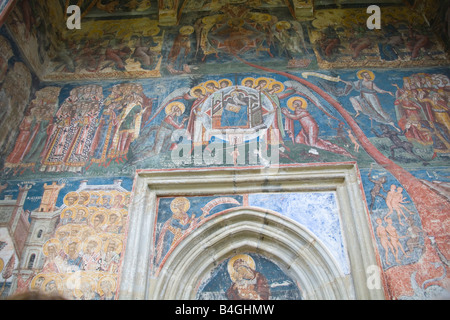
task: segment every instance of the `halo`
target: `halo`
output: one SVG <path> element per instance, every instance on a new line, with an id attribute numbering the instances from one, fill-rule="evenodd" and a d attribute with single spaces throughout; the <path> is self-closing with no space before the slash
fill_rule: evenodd
<path id="1" fill-rule="evenodd" d="M 123 194 L 117 191 L 114 191 L 112 192 L 113 196 L 112 204 L 114 207 L 114 204 L 117 198 L 120 197 L 119 207 L 123 204 L 124 200 L 124 195 L 121 195 Z"/>
<path id="2" fill-rule="evenodd" d="M 81 248 L 81 241 L 80 239 L 75 237 L 71 237 L 64 245 L 64 251 L 67 255 L 68 253 L 68 248 L 70 244 L 75 243 L 76 243 L 77 246 L 76 247 L 77 254 L 78 254 Z"/>
<path id="3" fill-rule="evenodd" d="M 80 193 L 79 191 L 79 195 L 78 204 L 80 204 L 79 202 L 81 201 L 81 197 L 84 196 L 88 197 L 87 198 L 87 200 L 81 205 L 87 205 L 85 204 L 89 202 L 90 195 L 89 192 L 85 191 L 81 191 Z"/>
<path id="4" fill-rule="evenodd" d="M 234 276 L 235 272 L 234 268 L 233 267 L 234 262 L 239 259 L 243 260 L 250 268 L 254 270 L 256 269 L 255 264 L 255 260 L 254 262 L 253 258 L 246 254 L 239 254 L 230 259 L 228 263 L 227 268 L 229 274 L 232 281 L 235 282 L 236 277 Z"/>
<path id="5" fill-rule="evenodd" d="M 104 206 L 105 204 L 109 205 L 111 204 L 112 196 L 109 192 L 101 191 L 100 192 L 100 197 L 98 201 L 98 203 L 100 206 Z M 103 200 L 104 202 L 103 197 L 105 196 L 109 197 L 109 203 L 104 203 Z"/>
<path id="6" fill-rule="evenodd" d="M 64 218 L 67 211 L 70 211 L 71 212 L 70 216 L 74 215 L 73 214 L 73 208 L 71 207 L 67 207 L 69 208 L 66 208 L 61 212 L 60 217 L 62 219 Z"/>
<path id="7" fill-rule="evenodd" d="M 73 294 L 75 297 L 80 298 L 83 294 L 82 290 L 80 288 L 83 283 L 89 283 L 91 287 L 91 290 L 94 291 L 96 290 L 96 282 L 92 277 L 85 275 L 87 274 L 82 274 L 74 281 L 78 282 L 75 284 L 75 288 L 73 288 Z"/>
<path id="8" fill-rule="evenodd" d="M 194 28 L 191 26 L 184 26 L 180 28 L 179 33 L 183 35 L 189 35 L 193 33 L 194 32 Z"/>
<path id="9" fill-rule="evenodd" d="M 120 224 L 122 216 L 122 213 L 118 210 L 111 210 L 108 214 L 108 224 L 111 225 L 109 222 L 110 220 L 110 216 L 112 215 L 116 215 L 118 217 L 117 221 L 112 225 L 115 225 Z"/>
<path id="10" fill-rule="evenodd" d="M 99 216 L 99 215 L 104 217 L 104 219 L 100 224 L 100 226 L 104 225 L 107 221 L 107 215 L 106 211 L 100 210 L 94 214 L 91 215 L 90 222 L 91 225 L 94 226 L 94 223 L 95 217 Z"/>
<path id="11" fill-rule="evenodd" d="M 105 294 L 104 293 L 100 285 L 100 283 L 104 282 L 105 281 L 110 283 L 112 288 L 111 287 L 112 292 L 115 292 L 116 290 L 116 286 L 117 282 L 115 278 L 111 276 L 105 276 L 101 278 L 100 278 L 97 283 L 97 292 L 101 295 Z"/>
<path id="12" fill-rule="evenodd" d="M 275 24 L 276 29 L 279 30 L 287 29 L 291 28 L 291 24 L 287 21 L 280 21 Z"/>
<path id="13" fill-rule="evenodd" d="M 226 82 L 227 83 L 227 87 L 232 85 L 232 81 L 228 79 L 224 79 L 226 78 L 219 80 L 219 88 L 220 86 L 223 82 Z"/>
<path id="14" fill-rule="evenodd" d="M 68 204 L 68 199 L 71 198 L 75 198 L 75 200 L 74 204 L 78 201 L 79 197 L 77 192 L 69 192 L 64 198 L 64 203 L 66 206 L 70 206 Z"/>
<path id="15" fill-rule="evenodd" d="M 204 83 L 204 85 L 205 89 L 209 92 L 213 92 L 213 90 L 209 90 L 207 87 L 207 85 L 212 83 L 215 87 L 219 88 L 219 83 L 217 81 L 213 80 L 210 80 Z"/>
<path id="16" fill-rule="evenodd" d="M 113 242 L 117 244 L 117 246 L 115 250 L 114 251 L 115 253 L 120 254 L 122 250 L 123 246 L 122 240 L 119 238 L 114 236 L 110 236 L 105 242 L 103 248 L 103 249 L 105 253 L 108 252 L 108 247 L 111 242 Z"/>
<path id="17" fill-rule="evenodd" d="M 151 27 L 146 30 L 145 31 L 145 35 L 150 36 L 155 36 L 160 33 L 160 28 L 156 26 L 152 26 L 154 27 Z"/>
<path id="18" fill-rule="evenodd" d="M 61 293 L 61 278 L 55 275 L 51 275 L 51 276 L 45 278 L 45 279 L 42 285 L 43 290 L 45 293 L 45 287 L 49 282 L 54 281 L 55 281 L 56 289 L 59 292 L 57 293 Z"/>
<path id="19" fill-rule="evenodd" d="M 172 113 L 172 109 L 176 106 L 180 109 L 182 114 L 184 113 L 185 109 L 185 105 L 183 103 L 179 102 L 173 102 L 166 106 L 165 111 L 167 115 Z"/>
<path id="20" fill-rule="evenodd" d="M 197 86 L 193 87 L 190 91 L 190 95 L 193 97 L 195 97 L 194 93 L 197 89 L 201 90 L 204 95 L 206 95 L 206 88 L 202 86 Z"/>
<path id="21" fill-rule="evenodd" d="M 97 247 L 94 250 L 95 253 L 98 253 L 102 248 L 102 241 L 100 237 L 95 235 L 90 235 L 92 236 L 87 237 L 85 241 L 82 244 L 82 248 L 83 252 L 85 252 L 87 251 L 86 248 L 89 242 L 92 241 L 96 242 L 97 243 Z"/>
<path id="22" fill-rule="evenodd" d="M 301 101 L 301 107 L 302 109 L 306 109 L 307 105 L 307 102 L 304 98 L 300 97 L 296 97 L 298 96 L 294 97 L 293 97 L 288 100 L 287 105 L 290 110 L 295 111 L 295 107 L 293 105 L 294 102 L 297 101 Z"/>
<path id="23" fill-rule="evenodd" d="M 258 86 L 260 81 L 264 81 L 262 80 L 266 81 L 267 85 L 266 83 L 266 86 L 263 87 L 263 89 L 268 88 L 269 84 L 270 86 L 271 80 L 265 77 L 261 77 L 255 80 L 255 82 L 256 86 Z"/>
<path id="24" fill-rule="evenodd" d="M 75 218 L 79 210 L 82 210 L 84 213 L 83 217 L 87 217 L 88 213 L 87 209 L 85 207 L 81 206 L 75 206 L 77 207 L 73 208 L 72 212 L 72 216 L 70 217 Z"/>
<path id="25" fill-rule="evenodd" d="M 56 247 L 56 251 L 59 252 L 61 248 L 61 244 L 60 240 L 56 239 L 57 238 L 53 238 L 47 241 L 46 242 L 43 247 L 43 251 L 44 255 L 48 257 L 48 247 L 52 245 Z"/>
<path id="26" fill-rule="evenodd" d="M 30 287 L 33 291 L 36 287 L 36 280 L 42 277 L 43 279 L 44 277 L 44 281 L 43 284 L 46 280 L 46 275 L 42 274 L 39 274 L 35 276 L 32 280 L 30 284 Z"/>
<path id="27" fill-rule="evenodd" d="M 357 74 L 358 79 L 363 79 L 362 74 L 363 73 L 368 73 L 370 75 L 372 82 L 375 78 L 375 76 L 373 72 L 369 70 L 365 69 L 358 71 Z"/>
<path id="28" fill-rule="evenodd" d="M 4 267 L 4 261 L 1 257 L 0 260 L 0 271 L 1 273 Z"/>
<path id="29" fill-rule="evenodd" d="M 175 205 L 181 203 L 185 206 L 183 206 L 183 211 L 186 212 L 188 211 L 190 207 L 190 203 L 188 199 L 184 197 L 178 197 L 173 200 L 172 201 L 170 205 L 171 211 L 174 212 Z"/>
<path id="30" fill-rule="evenodd" d="M 280 89 L 276 91 L 275 92 L 275 93 L 279 93 L 283 91 L 284 91 L 285 87 L 281 82 L 277 81 L 270 83 L 269 86 L 269 90 L 271 90 L 275 84 L 278 84 L 280 87 Z"/>
<path id="31" fill-rule="evenodd" d="M 89 198 L 88 206 L 97 206 L 100 198 L 100 194 L 97 192 L 91 192 L 90 195 L 90 200 Z M 93 202 L 91 201 L 95 200 L 97 201 Z"/>
<path id="32" fill-rule="evenodd" d="M 241 83 L 244 87 L 245 86 L 245 82 L 249 80 L 252 81 L 253 85 L 255 85 L 256 79 L 252 77 L 246 77 L 248 78 L 244 78 Z"/>

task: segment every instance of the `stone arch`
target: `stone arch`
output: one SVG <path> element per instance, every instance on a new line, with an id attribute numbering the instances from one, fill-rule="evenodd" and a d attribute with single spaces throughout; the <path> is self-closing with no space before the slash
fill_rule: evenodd
<path id="1" fill-rule="evenodd" d="M 351 282 L 342 271 L 326 247 L 312 233 L 296 222 L 273 211 L 250 207 L 242 207 L 231 210 L 205 223 L 186 238 L 172 253 L 162 268 L 150 299 L 179 299 L 186 300 L 195 298 L 197 288 L 206 274 L 224 260 L 236 254 L 252 252 L 262 255 L 276 263 L 287 275 L 297 283 L 304 299 L 348 299 L 355 298 Z"/>
<path id="2" fill-rule="evenodd" d="M 379 272 L 369 273 L 370 270 L 380 270 L 366 206 L 356 163 L 334 164 L 283 166 L 265 169 L 257 168 L 216 168 L 200 169 L 194 173 L 183 170 L 143 170 L 137 174 L 133 188 L 134 195 L 130 207 L 130 217 L 120 277 L 119 299 L 166 299 L 170 297 L 181 297 L 192 299 L 195 294 L 195 287 L 200 279 L 200 272 L 204 273 L 239 250 L 263 254 L 274 261 L 302 285 L 303 299 L 385 299 L 383 280 Z M 154 241 L 156 234 L 156 222 L 158 201 L 159 197 L 216 195 L 233 194 L 295 192 L 321 192 L 335 192 L 342 228 L 343 239 L 348 258 L 349 273 L 344 277 L 323 245 L 298 225 L 277 213 L 246 207 L 236 211 L 230 210 L 203 224 L 200 229 L 195 230 L 174 249 L 157 276 L 153 272 Z M 197 264 L 203 267 L 198 274 L 192 266 Z M 368 281 L 374 281 L 378 286 L 370 286 Z M 189 260 L 190 256 L 198 258 L 194 261 Z M 307 268 L 320 268 L 313 271 Z M 299 266 L 308 271 L 299 270 Z"/>

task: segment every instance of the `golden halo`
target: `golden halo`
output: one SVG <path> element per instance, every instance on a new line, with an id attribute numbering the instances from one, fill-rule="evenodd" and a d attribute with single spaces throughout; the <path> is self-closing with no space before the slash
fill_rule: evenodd
<path id="1" fill-rule="evenodd" d="M 78 238 L 71 237 L 64 245 L 64 251 L 67 255 L 68 253 L 69 245 L 73 244 L 74 242 L 76 245 L 76 253 L 78 254 L 81 248 L 81 240 Z"/>
<path id="2" fill-rule="evenodd" d="M 56 239 L 57 238 L 54 238 L 47 240 L 43 247 L 43 251 L 44 255 L 48 257 L 48 247 L 50 246 L 54 246 L 56 247 L 56 251 L 57 253 L 59 252 L 61 248 L 61 244 L 60 240 Z"/>
<path id="3" fill-rule="evenodd" d="M 73 294 L 76 298 L 80 298 L 83 294 L 82 290 L 80 288 L 84 283 L 88 283 L 90 286 L 92 291 L 95 291 L 96 289 L 96 282 L 92 277 L 85 275 L 87 274 L 83 274 L 77 278 L 75 288 L 73 288 Z"/>
<path id="4" fill-rule="evenodd" d="M 205 89 L 210 92 L 214 92 L 214 90 L 211 90 L 207 88 L 208 83 L 209 84 L 213 84 L 216 88 L 219 88 L 219 83 L 217 81 L 213 80 L 210 80 L 204 83 L 204 85 Z"/>
<path id="5" fill-rule="evenodd" d="M 42 285 L 42 291 L 46 292 L 45 288 L 48 283 L 52 281 L 54 281 L 56 286 L 56 291 L 57 289 L 58 293 L 61 293 L 61 279 L 60 277 L 55 275 L 51 275 L 51 276 L 45 278 L 45 279 Z"/>
<path id="6" fill-rule="evenodd" d="M 194 32 L 194 28 L 191 26 L 184 26 L 180 28 L 179 33 L 183 35 L 189 35 L 193 33 Z"/>
<path id="7" fill-rule="evenodd" d="M 240 259 L 244 261 L 250 268 L 254 270 L 256 269 L 255 262 L 253 259 L 253 258 L 246 254 L 239 254 L 230 259 L 227 266 L 228 272 L 232 281 L 235 282 L 236 278 L 234 274 L 235 274 L 235 271 L 233 265 L 236 260 Z"/>
<path id="8" fill-rule="evenodd" d="M 263 87 L 261 88 L 263 89 L 267 88 L 270 84 L 271 83 L 271 79 L 269 79 L 265 77 L 261 77 L 257 79 L 256 79 L 255 83 L 257 87 L 261 81 L 266 81 L 266 85 Z"/>
<path id="9" fill-rule="evenodd" d="M 368 73 L 370 76 L 370 80 L 372 80 L 372 82 L 375 78 L 375 76 L 373 72 L 369 70 L 365 69 L 358 71 L 357 75 L 358 79 L 363 79 L 362 74 L 364 73 Z"/>
<path id="10" fill-rule="evenodd" d="M 90 194 L 90 198 L 88 204 L 90 206 L 94 206 L 98 205 L 98 204 L 100 197 L 100 193 L 96 192 L 91 192 Z"/>
<path id="11" fill-rule="evenodd" d="M 44 283 L 46 279 L 46 275 L 42 274 L 39 274 L 35 276 L 32 280 L 30 284 L 30 287 L 33 291 L 36 287 L 36 283 L 37 279 L 42 278 L 44 278 L 43 284 Z M 41 288 L 43 287 L 41 284 Z"/>
<path id="12" fill-rule="evenodd" d="M 217 16 L 207 16 L 203 18 L 202 19 L 202 23 L 204 23 L 206 25 L 211 25 L 215 24 L 217 20 Z"/>
<path id="13" fill-rule="evenodd" d="M 116 290 L 116 285 L 117 283 L 115 278 L 111 276 L 104 276 L 98 280 L 97 287 L 97 292 L 101 295 L 105 294 L 104 293 L 104 291 L 102 289 L 100 284 L 105 281 L 110 283 L 111 285 L 111 291 L 114 293 Z"/>
<path id="14" fill-rule="evenodd" d="M 281 82 L 276 81 L 269 84 L 269 90 L 271 90 L 272 89 L 274 85 L 278 84 L 280 87 L 280 89 L 276 91 L 275 92 L 275 93 L 279 93 L 283 91 L 284 91 L 285 87 Z"/>
<path id="15" fill-rule="evenodd" d="M 115 225 L 120 224 L 122 217 L 122 213 L 118 210 L 111 210 L 108 215 L 108 224 L 111 225 Z M 117 221 L 112 224 L 110 222 L 109 224 L 110 218 L 112 215 L 116 215 L 118 217 Z"/>
<path id="16" fill-rule="evenodd" d="M 193 87 L 190 91 L 190 95 L 193 97 L 196 97 L 194 93 L 197 90 L 201 90 L 204 95 L 206 95 L 206 88 L 202 86 L 197 86 Z"/>
<path id="17" fill-rule="evenodd" d="M 79 194 L 78 204 L 82 205 L 86 205 L 88 203 L 90 196 L 89 192 L 85 191 L 81 191 Z M 82 201 L 82 198 L 86 198 L 83 203 L 79 203 Z"/>
<path id="18" fill-rule="evenodd" d="M 66 208 L 61 212 L 60 217 L 62 219 L 64 218 L 67 212 L 69 212 L 70 217 L 72 217 L 73 213 L 73 208 L 71 207 L 67 208 Z"/>
<path id="19" fill-rule="evenodd" d="M 156 26 L 152 26 L 154 27 L 151 27 L 145 31 L 145 35 L 150 36 L 155 36 L 160 33 L 160 28 Z"/>
<path id="20" fill-rule="evenodd" d="M 75 218 L 79 210 L 82 210 L 84 212 L 83 216 L 85 219 L 88 215 L 88 212 L 86 208 L 82 206 L 75 206 L 77 207 L 73 208 L 72 213 L 72 218 Z"/>
<path id="21" fill-rule="evenodd" d="M 306 109 L 307 105 L 307 103 L 305 99 L 301 97 L 293 97 L 288 100 L 287 105 L 290 110 L 295 111 L 295 106 L 294 108 L 293 103 L 296 101 L 300 101 L 301 103 L 301 107 L 302 109 Z"/>
<path id="22" fill-rule="evenodd" d="M 104 207 L 111 204 L 112 196 L 113 195 L 108 192 L 102 191 L 100 191 L 100 195 L 99 202 L 98 200 L 99 205 Z M 104 197 L 109 198 L 109 199 L 108 203 L 104 202 Z"/>
<path id="23" fill-rule="evenodd" d="M 107 221 L 107 215 L 106 211 L 100 210 L 94 214 L 91 215 L 90 222 L 91 225 L 94 226 L 94 222 L 96 217 L 99 216 L 103 216 L 103 221 L 101 221 L 100 226 L 104 225 Z"/>
<path id="24" fill-rule="evenodd" d="M 70 236 L 71 238 L 76 237 L 77 239 L 82 229 L 83 225 L 79 224 L 68 224 L 70 232 Z"/>
<path id="25" fill-rule="evenodd" d="M 277 30 L 286 30 L 290 28 L 291 28 L 291 24 L 287 21 L 280 21 L 276 23 L 275 26 Z"/>
<path id="26" fill-rule="evenodd" d="M 272 20 L 272 16 L 270 14 L 260 13 L 255 13 L 252 15 L 252 19 L 258 21 L 256 22 L 263 23 L 268 22 Z"/>
<path id="27" fill-rule="evenodd" d="M 77 192 L 69 192 L 64 198 L 64 203 L 66 206 L 70 206 L 68 200 L 71 198 L 75 199 L 74 200 L 73 204 L 71 205 L 75 205 L 77 202 L 79 198 L 79 196 Z"/>
<path id="28" fill-rule="evenodd" d="M 226 84 L 227 82 L 227 87 L 232 85 L 232 81 L 228 79 L 223 79 L 219 80 L 219 88 L 221 88 L 221 84 L 225 82 Z"/>
<path id="29" fill-rule="evenodd" d="M 183 103 L 179 102 L 173 102 L 166 106 L 165 111 L 167 115 L 172 113 L 173 108 L 176 106 L 181 110 L 181 114 L 183 114 L 185 110 L 185 105 Z"/>
<path id="30" fill-rule="evenodd" d="M 122 250 L 123 246 L 122 240 L 119 238 L 114 236 L 110 236 L 105 242 L 103 248 L 103 249 L 105 253 L 108 252 L 108 247 L 111 242 L 115 243 L 117 245 L 114 251 L 115 253 L 120 254 Z"/>
<path id="31" fill-rule="evenodd" d="M 86 248 L 89 243 L 89 242 L 93 241 L 97 243 L 97 245 L 95 249 L 94 248 L 94 253 L 98 253 L 102 248 L 102 241 L 100 237 L 95 235 L 90 235 L 82 244 L 82 248 L 83 252 L 87 252 Z"/>
<path id="32" fill-rule="evenodd" d="M 248 78 L 244 78 L 241 83 L 244 87 L 246 85 L 244 84 L 248 81 L 252 81 L 252 84 L 255 85 L 256 79 L 252 77 L 246 77 Z"/>
<path id="33" fill-rule="evenodd" d="M 183 212 L 187 212 L 188 211 L 190 207 L 190 203 L 188 199 L 184 197 L 178 197 L 173 200 L 172 201 L 170 205 L 171 210 L 173 213 L 176 206 L 177 208 L 180 203 L 183 207 L 182 208 Z"/>
<path id="34" fill-rule="evenodd" d="M 245 22 L 243 18 L 232 18 L 227 21 L 227 25 L 231 27 L 239 27 L 243 26 Z"/>
<path id="35" fill-rule="evenodd" d="M 1 257 L 0 260 L 0 271 L 1 273 L 4 267 L 4 261 Z"/>

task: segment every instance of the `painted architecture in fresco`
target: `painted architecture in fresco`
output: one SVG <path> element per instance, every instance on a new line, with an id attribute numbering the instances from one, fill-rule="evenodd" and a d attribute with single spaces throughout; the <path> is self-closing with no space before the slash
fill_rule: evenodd
<path id="1" fill-rule="evenodd" d="M 67 30 L 64 1 L 54 0 L 44 2 L 19 0 L 9 9 L 10 1 L 0 1 L 0 13 L 7 5 L 9 14 L 0 30 L 0 291 L 2 297 L 32 290 L 61 294 L 70 299 L 118 299 L 127 236 L 128 208 L 133 198 L 133 180 L 140 169 L 156 170 L 261 167 L 277 165 L 309 166 L 324 163 L 356 163 L 387 299 L 422 299 L 442 296 L 450 286 L 449 268 L 450 202 L 450 87 L 448 15 L 433 13 L 432 8 L 448 8 L 448 1 L 409 1 L 414 6 L 387 5 L 381 30 L 368 30 L 365 24 L 368 16 L 364 8 L 315 8 L 307 1 L 262 0 L 258 1 L 223 0 L 205 1 L 92 1 L 81 1 L 83 29 Z M 187 195 L 158 197 L 152 243 L 152 277 L 158 277 L 171 253 L 203 224 L 237 208 L 254 207 L 274 212 L 308 229 L 329 249 L 345 276 L 351 272 L 335 194 L 326 192 L 215 194 Z M 196 299 L 303 299 L 302 288 L 272 258 L 250 251 L 221 260 L 196 286 Z"/>

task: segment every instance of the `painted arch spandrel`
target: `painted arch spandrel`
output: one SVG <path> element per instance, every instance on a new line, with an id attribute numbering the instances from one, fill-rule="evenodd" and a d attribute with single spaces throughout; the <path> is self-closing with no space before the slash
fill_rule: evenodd
<path id="1" fill-rule="evenodd" d="M 268 193 L 266 194 L 257 194 L 210 196 L 158 198 L 158 206 L 153 243 L 155 253 L 152 259 L 152 272 L 156 277 L 164 267 L 165 262 L 175 248 L 195 230 L 199 228 L 207 221 L 214 221 L 214 218 L 232 210 L 249 207 L 270 210 L 286 217 L 298 223 L 315 235 L 328 249 L 330 253 L 334 258 L 344 274 L 348 275 L 350 271 L 344 238 L 341 232 L 341 226 L 335 193 Z"/>

